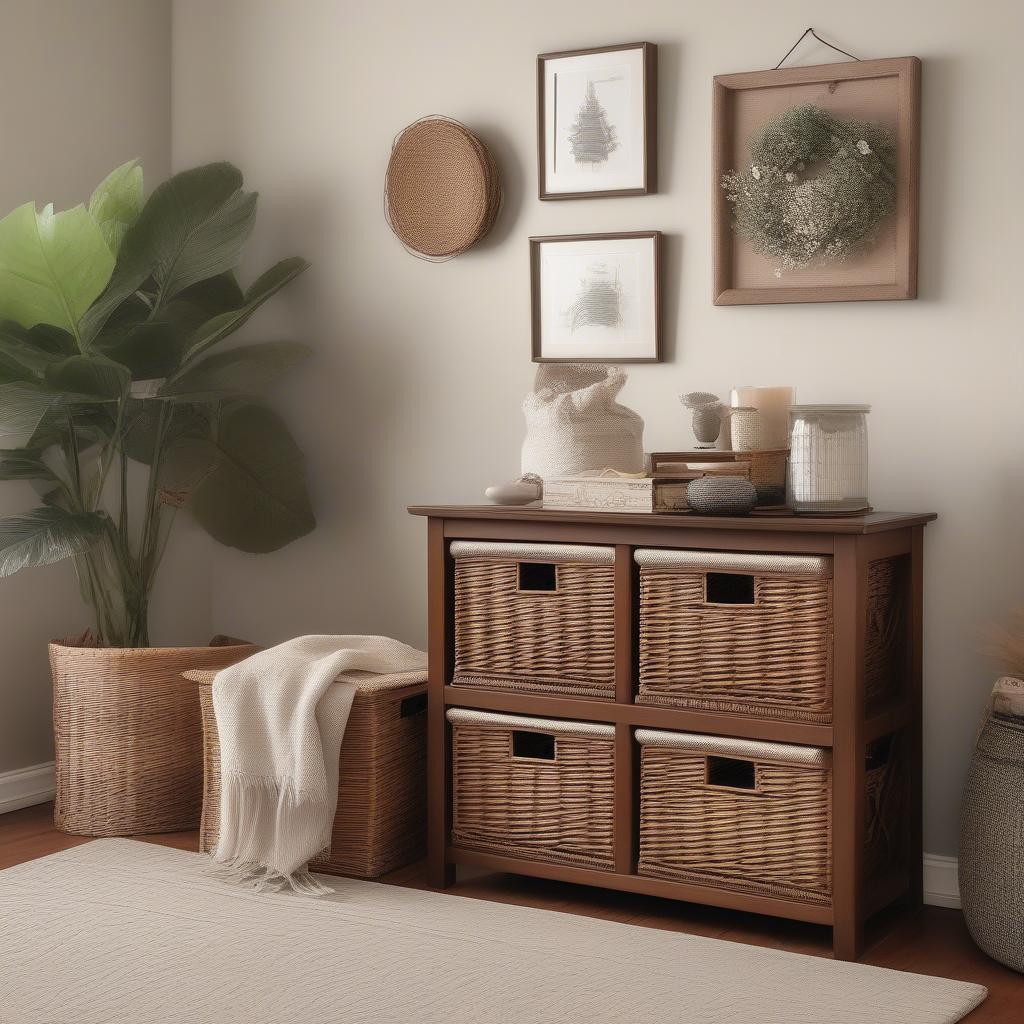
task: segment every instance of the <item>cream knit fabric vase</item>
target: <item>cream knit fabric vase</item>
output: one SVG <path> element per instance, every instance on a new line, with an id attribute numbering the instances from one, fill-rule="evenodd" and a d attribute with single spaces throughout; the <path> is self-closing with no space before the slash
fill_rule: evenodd
<path id="1" fill-rule="evenodd" d="M 522 473 L 536 473 L 543 478 L 570 476 L 589 470 L 615 469 L 624 472 L 641 472 L 644 467 L 643 438 L 643 419 L 615 400 L 628 379 L 626 373 L 617 366 L 569 363 L 565 364 L 540 364 L 532 391 L 522 403 L 528 432 L 522 450 Z"/>

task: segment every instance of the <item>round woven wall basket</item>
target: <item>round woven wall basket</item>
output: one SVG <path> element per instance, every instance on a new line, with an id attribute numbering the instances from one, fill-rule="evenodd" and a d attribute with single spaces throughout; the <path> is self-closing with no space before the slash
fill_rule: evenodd
<path id="1" fill-rule="evenodd" d="M 395 140 L 388 166 L 385 189 L 385 207 L 388 224 L 409 252 L 422 258 L 438 262 L 450 259 L 466 251 L 483 238 L 493 226 L 501 203 L 500 177 L 493 157 L 477 136 L 465 126 L 447 117 L 431 116 L 415 122 L 403 130 Z"/>

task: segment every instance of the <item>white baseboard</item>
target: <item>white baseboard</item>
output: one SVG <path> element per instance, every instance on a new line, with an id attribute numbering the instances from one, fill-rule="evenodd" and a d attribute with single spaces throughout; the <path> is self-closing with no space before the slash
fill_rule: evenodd
<path id="1" fill-rule="evenodd" d="M 54 762 L 47 763 L 16 770 L 0 773 L 0 814 L 53 800 L 55 795 Z"/>
<path id="2" fill-rule="evenodd" d="M 961 908 L 958 880 L 958 862 L 956 858 L 946 856 L 924 853 L 923 902 L 929 905 L 957 909 Z"/>

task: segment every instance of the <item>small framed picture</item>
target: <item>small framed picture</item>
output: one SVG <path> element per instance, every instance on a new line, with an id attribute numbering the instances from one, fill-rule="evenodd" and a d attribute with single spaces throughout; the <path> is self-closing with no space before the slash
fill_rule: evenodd
<path id="1" fill-rule="evenodd" d="M 543 200 L 641 195 L 656 192 L 656 45 L 644 42 L 544 54 L 538 56 L 538 132 L 539 198 Z"/>
<path id="2" fill-rule="evenodd" d="M 656 231 L 605 234 L 586 234 L 536 237 L 530 238 L 532 323 L 532 354 L 534 362 L 656 362 L 661 360 L 661 233 Z"/>

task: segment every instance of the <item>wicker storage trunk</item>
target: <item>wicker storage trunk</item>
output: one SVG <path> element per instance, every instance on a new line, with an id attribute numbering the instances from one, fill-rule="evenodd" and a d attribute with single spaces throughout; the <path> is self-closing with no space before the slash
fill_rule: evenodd
<path id="1" fill-rule="evenodd" d="M 121 836 L 195 829 L 199 822 L 202 803 L 202 726 L 192 687 L 180 677 L 188 669 L 220 669 L 251 655 L 257 647 L 216 637 L 208 648 L 123 648 L 83 647 L 66 640 L 48 645 L 52 675 L 56 794 L 54 817 L 56 828 L 68 833 L 93 836 Z"/>
<path id="2" fill-rule="evenodd" d="M 613 866 L 614 778 L 614 727 L 610 725 L 512 716 L 453 708 L 446 713 L 452 732 L 453 845 L 507 855 L 611 870 Z"/>
<path id="3" fill-rule="evenodd" d="M 612 547 L 455 541 L 449 550 L 455 561 L 455 685 L 508 689 L 520 692 L 567 694 L 614 700 L 614 551 Z"/>
<path id="4" fill-rule="evenodd" d="M 832 712 L 832 565 L 829 557 L 641 549 L 634 553 L 640 576 L 639 703 L 686 707 L 800 721 L 829 722 Z"/>
<path id="5" fill-rule="evenodd" d="M 831 903 L 831 753 L 821 748 L 642 729 L 635 733 L 641 748 L 641 790 L 639 874 L 821 904 Z M 906 845 L 895 743 L 884 741 L 870 751 L 867 770 L 865 863 L 868 877 L 878 876 L 884 868 L 896 866 Z"/>
<path id="6" fill-rule="evenodd" d="M 309 865 L 316 872 L 374 878 L 423 857 L 425 841 L 426 683 L 396 687 L 374 685 L 372 681 L 361 687 L 355 696 L 342 745 L 339 764 L 339 789 L 330 856 Z M 220 797 L 220 751 L 212 693 L 213 673 L 189 673 L 198 684 L 204 736 L 204 786 L 199 850 L 210 853 L 216 846 L 219 835 Z"/>

